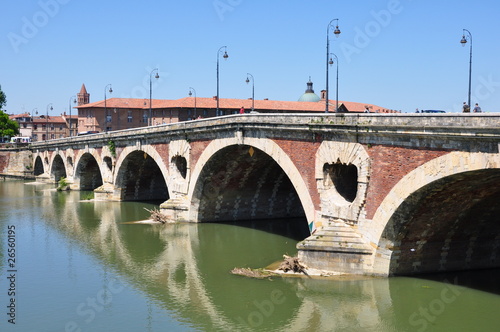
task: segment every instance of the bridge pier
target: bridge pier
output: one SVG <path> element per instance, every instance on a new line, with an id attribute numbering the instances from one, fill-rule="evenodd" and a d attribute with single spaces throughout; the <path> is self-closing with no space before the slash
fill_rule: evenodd
<path id="1" fill-rule="evenodd" d="M 160 212 L 167 217 L 168 220 L 172 222 L 185 222 L 189 221 L 189 202 L 186 196 L 179 196 L 181 197 L 171 198 L 160 205 Z"/>
<path id="2" fill-rule="evenodd" d="M 308 267 L 326 271 L 330 271 L 348 274 L 368 275 L 373 273 L 373 248 L 364 241 L 353 226 L 348 225 L 339 219 L 319 228 L 310 236 L 297 244 L 298 254 L 299 259 Z"/>
<path id="3" fill-rule="evenodd" d="M 104 200 L 113 201 L 120 201 L 121 199 L 121 193 L 122 189 L 121 188 L 117 188 L 111 183 L 104 183 L 103 185 L 95 189 L 94 190 L 94 199 L 97 200 L 101 200 L 106 201 Z"/>

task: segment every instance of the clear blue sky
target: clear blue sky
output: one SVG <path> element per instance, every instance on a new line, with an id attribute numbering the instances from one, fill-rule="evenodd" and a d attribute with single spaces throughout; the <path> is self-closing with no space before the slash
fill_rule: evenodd
<path id="1" fill-rule="evenodd" d="M 473 38 L 472 102 L 479 102 L 485 112 L 500 111 L 500 67 L 497 62 L 500 51 L 500 3 L 496 1 L 383 0 L 347 1 L 320 0 L 316 1 L 211 0 L 163 1 L 157 0 L 129 1 L 65 0 L 42 0 L 38 1 L 3 1 L 0 16 L 0 84 L 7 97 L 6 110 L 10 113 L 32 112 L 35 108 L 44 115 L 48 104 L 53 103 L 53 115 L 68 112 L 70 98 L 78 93 L 84 82 L 93 102 L 104 99 L 104 87 L 111 82 L 114 92 L 109 97 L 149 98 L 149 73 L 157 66 L 161 77 L 153 86 L 153 98 L 176 99 L 188 96 L 189 87 L 194 87 L 199 98 L 216 96 L 216 69 L 217 51 L 222 46 L 227 46 L 228 60 L 220 59 L 220 98 L 251 98 L 251 84 L 244 83 L 248 72 L 255 78 L 255 98 L 296 101 L 304 91 L 310 76 L 317 94 L 325 87 L 326 30 L 329 22 L 337 17 L 341 34 L 338 39 L 330 32 L 330 50 L 339 57 L 339 99 L 373 104 L 410 113 L 417 109 L 441 109 L 457 113 L 468 92 L 469 46 L 461 47 L 462 28 L 469 29 Z M 335 65 L 330 68 L 330 99 L 335 100 Z"/>

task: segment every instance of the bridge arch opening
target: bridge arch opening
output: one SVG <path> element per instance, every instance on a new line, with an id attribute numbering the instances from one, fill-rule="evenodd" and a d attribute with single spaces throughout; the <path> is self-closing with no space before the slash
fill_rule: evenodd
<path id="1" fill-rule="evenodd" d="M 122 189 L 121 200 L 149 201 L 165 201 L 169 199 L 169 195 L 168 190 L 164 176 L 159 166 L 153 158 L 147 153 L 143 151 L 134 151 L 127 155 L 119 167 L 115 186 Z"/>
<path id="2" fill-rule="evenodd" d="M 51 174 L 55 181 L 56 182 L 57 182 L 63 177 L 67 178 L 66 169 L 62 158 L 60 155 L 56 155 L 53 160 L 52 165 Z"/>
<path id="3" fill-rule="evenodd" d="M 295 188 L 288 176 L 274 159 L 262 150 L 248 145 L 230 145 L 215 152 L 203 167 L 193 192 L 192 208 L 197 210 L 197 220 L 201 222 L 236 222 L 241 225 L 250 223 L 251 227 L 260 227 L 254 221 L 261 221 L 280 220 L 294 226 L 293 234 L 299 234 L 302 239 L 310 234 L 303 206 Z"/>
<path id="4" fill-rule="evenodd" d="M 36 176 L 40 175 L 44 173 L 44 169 L 42 159 L 40 156 L 38 156 L 35 158 L 34 169 L 34 176 Z"/>
<path id="5" fill-rule="evenodd" d="M 103 184 L 101 172 L 98 163 L 93 155 L 89 153 L 84 153 L 79 160 L 76 170 L 75 175 L 75 180 L 79 181 L 80 190 L 93 190 L 97 188 Z"/>
<path id="6" fill-rule="evenodd" d="M 378 246 L 392 252 L 389 268 L 389 275 L 406 275 L 440 271 L 456 271 L 500 267 L 500 192 L 500 169 L 483 169 L 451 175 L 432 182 L 413 193 L 402 203 L 389 220 L 382 233 Z"/>

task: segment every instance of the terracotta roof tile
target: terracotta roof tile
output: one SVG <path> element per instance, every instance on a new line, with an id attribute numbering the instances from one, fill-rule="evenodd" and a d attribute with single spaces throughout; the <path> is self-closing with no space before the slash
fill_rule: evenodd
<path id="1" fill-rule="evenodd" d="M 254 108 L 258 110 L 264 110 L 284 112 L 289 111 L 293 111 L 297 112 L 301 111 L 310 112 L 324 112 L 325 108 L 324 100 L 317 102 L 283 101 L 268 100 L 255 100 L 254 104 Z M 149 99 L 123 98 L 111 98 L 106 100 L 106 108 L 122 108 L 149 109 Z M 179 108 L 194 108 L 194 97 L 185 97 L 177 100 L 157 99 L 152 99 L 152 109 Z M 393 111 L 376 105 L 354 102 L 338 101 L 339 107 L 343 105 L 351 112 L 364 112 L 367 108 L 372 112 L 386 112 Z M 219 101 L 219 108 L 224 109 L 234 109 L 239 110 L 242 106 L 246 109 L 251 109 L 252 103 L 252 99 L 241 99 L 221 98 Z M 196 97 L 196 108 L 216 108 L 217 102 L 215 98 L 210 98 Z M 97 108 L 104 108 L 105 101 L 103 100 L 91 103 L 74 107 L 78 109 Z M 331 110 L 335 109 L 335 101 L 330 100 Z"/>

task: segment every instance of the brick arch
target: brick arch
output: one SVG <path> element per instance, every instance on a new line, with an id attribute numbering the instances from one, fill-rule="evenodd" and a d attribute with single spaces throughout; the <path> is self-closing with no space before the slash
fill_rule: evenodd
<path id="1" fill-rule="evenodd" d="M 197 183 L 207 162 L 218 152 L 223 149 L 232 146 L 237 146 L 242 145 L 254 147 L 262 151 L 274 160 L 291 182 L 299 198 L 310 228 L 313 227 L 313 223 L 315 216 L 315 212 L 314 205 L 307 186 L 299 171 L 290 158 L 275 142 L 269 139 L 246 137 L 233 137 L 213 140 L 204 150 L 200 156 L 194 168 L 191 172 L 190 186 L 188 196 L 190 200 L 190 213 L 189 220 L 198 221 L 198 214 L 197 203 L 193 200 L 195 193 Z"/>
<path id="2" fill-rule="evenodd" d="M 169 172 L 167 167 L 163 161 L 162 157 L 154 147 L 150 145 L 144 145 L 140 146 L 133 146 L 125 147 L 120 154 L 118 158 L 114 167 L 113 185 L 118 189 L 124 179 L 120 179 L 122 175 L 124 163 L 130 155 L 138 152 L 142 152 L 150 156 L 159 168 L 161 172 L 166 185 L 167 185 L 168 195 L 170 197 L 172 197 L 171 189 L 168 182 L 169 176 Z"/>
<path id="3" fill-rule="evenodd" d="M 438 203 L 445 200 L 442 196 L 442 192 L 450 197 L 459 191 L 460 186 L 457 187 L 457 183 L 462 185 L 468 181 L 472 183 L 478 183 L 478 179 L 489 178 L 495 181 L 500 177 L 500 154 L 458 152 L 451 152 L 428 162 L 409 173 L 395 185 L 379 206 L 371 222 L 366 220 L 360 228 L 362 234 L 378 248 L 374 256 L 376 272 L 383 274 L 390 274 L 392 257 L 393 249 L 397 251 L 397 255 L 401 255 L 398 243 L 388 242 L 384 235 L 393 228 L 394 218 L 398 218 L 405 213 L 409 215 L 408 209 L 413 207 L 421 215 L 426 208 L 432 211 L 434 202 Z M 424 252 L 425 236 L 434 233 L 435 229 L 426 229 L 426 227 L 433 227 L 430 221 L 427 225 L 413 225 L 406 227 L 405 232 L 412 227 L 420 227 L 419 233 L 423 241 L 421 246 L 410 248 L 413 258 L 421 248 Z M 414 202 L 426 202 L 430 206 L 417 206 Z M 450 229 L 457 226 L 451 220 Z M 458 203 L 460 207 L 460 212 L 464 209 L 463 204 Z M 417 265 L 416 273 L 425 271 L 419 270 Z M 472 201 L 474 197 L 466 197 Z M 431 199 L 436 194 L 436 200 Z M 411 256 L 406 260 L 411 262 Z M 432 218 L 428 213 L 427 218 Z M 412 228 L 411 232 L 417 232 Z"/>

